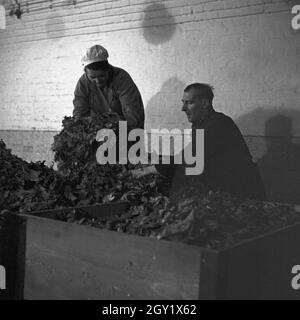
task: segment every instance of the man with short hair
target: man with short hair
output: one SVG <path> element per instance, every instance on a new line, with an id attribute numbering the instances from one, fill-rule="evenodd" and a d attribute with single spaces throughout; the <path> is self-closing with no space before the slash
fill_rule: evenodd
<path id="1" fill-rule="evenodd" d="M 109 112 L 115 112 L 119 114 L 122 120 L 126 120 L 129 129 L 140 128 L 144 128 L 144 107 L 141 95 L 136 85 L 128 73 L 124 70 L 110 65 L 108 61 L 109 54 L 105 48 L 99 45 L 95 45 L 88 49 L 82 59 L 84 69 L 84 73 L 80 78 L 75 88 L 73 104 L 74 104 L 73 116 L 76 118 Z"/>
<path id="2" fill-rule="evenodd" d="M 228 116 L 222 113 L 215 111 L 212 104 L 214 96 L 213 89 L 210 85 L 201 83 L 194 83 L 185 88 L 182 100 L 182 111 L 186 113 L 188 119 L 192 124 L 192 130 L 204 129 L 204 171 L 200 177 L 210 190 L 223 191 L 242 196 L 259 199 L 265 199 L 265 193 L 259 170 L 256 164 L 252 161 L 252 157 L 240 131 L 232 119 Z"/>

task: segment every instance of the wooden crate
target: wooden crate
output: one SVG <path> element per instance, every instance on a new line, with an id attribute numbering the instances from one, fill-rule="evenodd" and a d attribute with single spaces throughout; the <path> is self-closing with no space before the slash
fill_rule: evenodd
<path id="1" fill-rule="evenodd" d="M 292 289 L 291 282 L 294 276 L 291 272 L 293 265 L 300 265 L 300 223 L 244 242 L 224 250 L 216 251 L 175 242 L 157 240 L 115 232 L 38 217 L 22 216 L 23 239 L 20 244 L 19 266 L 19 282 L 25 285 L 18 289 L 25 299 L 170 299 L 300 299 L 300 291 Z"/>

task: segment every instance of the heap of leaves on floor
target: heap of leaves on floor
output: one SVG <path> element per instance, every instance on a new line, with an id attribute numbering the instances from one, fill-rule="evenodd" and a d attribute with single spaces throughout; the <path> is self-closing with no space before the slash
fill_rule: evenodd
<path id="1" fill-rule="evenodd" d="M 296 211 L 292 205 L 272 203 L 240 198 L 225 193 L 217 192 L 210 192 L 205 195 L 182 198 L 176 203 L 172 203 L 169 198 L 163 196 L 155 197 L 148 197 L 144 204 L 142 200 L 139 206 L 132 207 L 127 212 L 107 218 L 91 219 L 87 219 L 81 223 L 90 225 L 101 228 L 159 239 L 171 240 L 199 246 L 204 248 L 219 249 L 227 247 L 248 239 L 300 222 L 300 213 Z"/>
<path id="2" fill-rule="evenodd" d="M 293 224 L 300 221 L 300 213 L 296 211 L 293 205 L 273 203 L 241 198 L 229 194 L 218 192 L 211 192 L 201 197 L 193 197 L 183 200 L 168 208 L 165 216 L 165 220 L 160 231 L 154 235 L 160 239 L 177 240 L 186 243 L 193 244 L 208 248 L 217 249 L 226 247 L 240 242 Z"/>
<path id="3" fill-rule="evenodd" d="M 43 162 L 29 163 L 12 154 L 11 150 L 7 149 L 4 142 L 0 140 L 0 211 L 5 209 L 17 212 L 28 212 L 54 208 L 60 205 L 67 205 L 62 196 L 62 192 L 64 188 L 64 182 L 60 175 L 51 168 L 47 167 Z"/>
<path id="4" fill-rule="evenodd" d="M 112 215 L 98 218 L 92 218 L 82 210 L 59 210 L 58 213 L 57 218 L 61 220 L 81 224 L 88 225 L 99 228 L 124 232 L 131 234 L 146 236 L 150 236 L 152 231 L 161 228 L 162 223 L 161 214 L 161 210 L 165 210 L 169 202 L 169 198 L 163 195 L 160 191 L 161 186 L 165 181 L 157 175 L 148 175 L 137 180 L 129 176 L 128 179 L 121 181 L 123 194 L 119 199 L 130 204 L 128 209 L 116 215 Z M 117 194 L 114 193 L 109 196 L 113 197 Z M 109 199 L 105 201 L 111 201 Z"/>

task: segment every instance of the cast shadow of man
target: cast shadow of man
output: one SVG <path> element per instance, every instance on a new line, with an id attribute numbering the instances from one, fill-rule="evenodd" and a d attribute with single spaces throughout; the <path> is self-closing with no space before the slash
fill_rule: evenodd
<path id="1" fill-rule="evenodd" d="M 292 125 L 292 118 L 282 114 L 278 114 L 268 119 L 265 124 L 265 138 L 267 150 L 265 155 L 257 161 L 260 168 L 267 193 L 268 199 L 278 201 L 292 203 L 300 203 L 300 138 L 293 138 Z"/>
<path id="2" fill-rule="evenodd" d="M 241 131 L 249 134 L 262 131 L 262 134 L 253 136 L 245 135 L 245 139 L 252 154 L 260 169 L 268 200 L 281 202 L 300 203 L 300 140 L 298 128 L 300 124 L 300 112 L 294 108 L 281 108 L 275 107 L 271 109 L 259 107 L 251 112 L 244 115 L 235 120 Z"/>
<path id="3" fill-rule="evenodd" d="M 175 126 L 180 128 L 185 127 L 189 128 L 185 115 L 181 111 L 181 104 L 182 94 L 185 87 L 185 84 L 176 77 L 172 77 L 163 83 L 161 89 L 151 98 L 147 104 L 146 109 L 146 130 L 164 128 L 173 129 Z"/>

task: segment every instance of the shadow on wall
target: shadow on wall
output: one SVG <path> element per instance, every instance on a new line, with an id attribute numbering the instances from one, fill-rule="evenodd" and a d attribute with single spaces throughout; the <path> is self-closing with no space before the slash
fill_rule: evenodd
<path id="1" fill-rule="evenodd" d="M 296 110 L 284 110 L 268 111 L 259 109 L 236 120 L 237 125 L 242 129 L 246 122 L 248 127 L 251 123 L 255 126 L 257 118 L 262 117 L 262 112 L 264 112 L 263 116 L 265 120 L 264 129 L 264 136 L 258 137 L 245 137 L 251 152 L 254 157 L 260 169 L 264 183 L 268 199 L 274 201 L 294 203 L 300 203 L 300 137 L 295 137 L 294 127 L 300 123 L 300 112 Z M 269 117 L 267 114 L 269 111 Z"/>
<path id="2" fill-rule="evenodd" d="M 65 35 L 65 24 L 63 18 L 61 17 L 56 13 L 55 14 L 53 13 L 48 17 L 46 22 L 45 25 L 46 32 L 49 39 L 56 39 L 58 40 Z"/>
<path id="3" fill-rule="evenodd" d="M 146 107 L 146 122 L 145 126 L 147 130 L 164 128 L 170 129 L 174 128 L 185 121 L 185 117 L 181 111 L 181 100 L 183 91 L 186 85 L 176 77 L 172 77 L 165 82 L 163 84 L 160 91 L 153 96 L 149 101 Z"/>
<path id="4" fill-rule="evenodd" d="M 166 7 L 162 4 L 157 3 L 153 3 L 145 8 L 144 12 L 145 14 L 142 26 L 144 28 L 143 33 L 144 37 L 148 43 L 156 45 L 162 44 L 170 40 L 175 33 L 176 29 L 175 19 L 171 16 Z"/>

